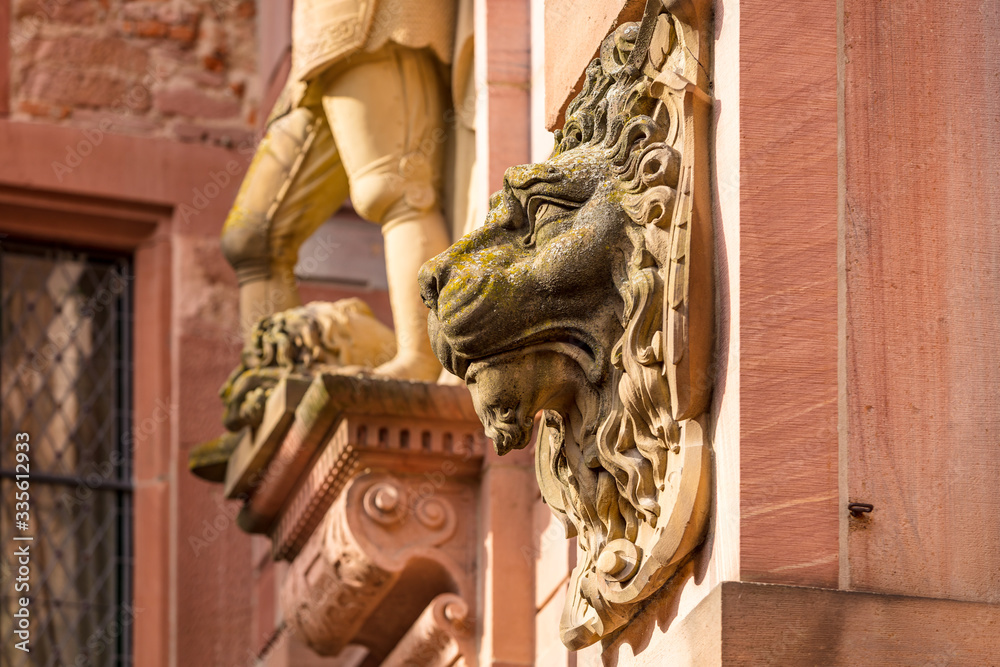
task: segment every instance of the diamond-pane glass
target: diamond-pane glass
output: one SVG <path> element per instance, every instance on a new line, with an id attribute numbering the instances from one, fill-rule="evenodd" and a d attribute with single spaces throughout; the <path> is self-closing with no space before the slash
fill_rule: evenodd
<path id="1" fill-rule="evenodd" d="M 130 315 L 131 269 L 127 259 L 3 242 L 0 246 L 0 533 L 0 662 L 11 667 L 78 666 L 122 667 L 131 665 L 131 634 L 134 612 L 131 604 L 132 496 L 130 452 L 126 436 L 130 418 Z M 30 444 L 30 518 L 27 530 L 15 524 L 16 478 L 16 434 L 27 433 Z M 31 653 L 19 651 L 12 640 L 18 597 L 29 597 Z M 15 547 L 30 544 L 31 558 L 27 592 L 14 589 L 18 576 Z M 14 537 L 32 536 L 31 542 L 14 542 Z"/>

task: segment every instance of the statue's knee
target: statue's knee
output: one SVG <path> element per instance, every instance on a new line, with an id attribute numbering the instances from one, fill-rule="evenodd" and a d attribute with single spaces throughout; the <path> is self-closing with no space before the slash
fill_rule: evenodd
<path id="1" fill-rule="evenodd" d="M 268 232 L 265 215 L 246 210 L 236 205 L 231 211 L 224 227 L 221 238 L 221 251 L 236 273 L 240 284 L 256 280 L 263 280 L 270 277 L 270 259 Z"/>
<path id="2" fill-rule="evenodd" d="M 282 240 L 284 228 L 294 225 L 297 216 L 287 211 L 276 213 L 270 210 L 278 203 L 294 173 L 292 169 L 315 129 L 316 118 L 313 110 L 298 108 L 271 123 L 255 154 L 233 206 L 227 218 L 222 232 L 221 247 L 223 254 L 236 271 L 240 283 L 271 278 L 275 264 L 288 254 L 275 239 Z"/>
<path id="3" fill-rule="evenodd" d="M 408 169 L 407 159 L 403 158 L 398 169 L 372 170 L 350 178 L 350 192 L 352 205 L 361 217 L 372 222 L 382 224 L 404 212 L 424 213 L 437 207 L 437 192 L 434 182 L 433 174 L 427 169 Z"/>
<path id="4" fill-rule="evenodd" d="M 382 223 L 388 210 L 394 206 L 402 197 L 402 179 L 396 174 L 384 171 L 374 171 L 350 178 L 350 195 L 351 203 L 357 213 L 363 218 L 371 222 Z"/>

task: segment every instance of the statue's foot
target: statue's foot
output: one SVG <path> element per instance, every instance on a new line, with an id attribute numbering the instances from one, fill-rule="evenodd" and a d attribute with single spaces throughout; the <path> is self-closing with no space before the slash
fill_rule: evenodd
<path id="1" fill-rule="evenodd" d="M 427 382 L 436 382 L 442 370 L 441 365 L 432 354 L 424 355 L 401 353 L 389 361 L 377 367 L 371 372 L 374 376 L 394 379 Z"/>

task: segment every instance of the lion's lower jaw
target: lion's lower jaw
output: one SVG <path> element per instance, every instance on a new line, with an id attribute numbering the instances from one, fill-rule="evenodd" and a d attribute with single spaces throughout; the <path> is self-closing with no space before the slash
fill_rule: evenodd
<path id="1" fill-rule="evenodd" d="M 502 456 L 516 449 L 523 449 L 530 444 L 532 429 L 532 421 L 529 417 L 527 420 L 514 418 L 510 421 L 502 421 L 497 418 L 495 409 L 488 409 L 486 414 L 479 414 L 480 418 L 483 423 L 486 435 L 493 441 L 495 450 L 498 455 Z"/>
<path id="2" fill-rule="evenodd" d="M 535 413 L 545 409 L 536 447 L 536 476 L 544 499 L 568 526 L 568 538 L 577 535 L 583 552 L 572 578 L 561 624 L 562 641 L 571 649 L 580 649 L 607 636 L 628 622 L 644 600 L 662 587 L 701 540 L 708 510 L 709 450 L 700 423 L 692 420 L 672 429 L 656 425 L 674 424 L 667 411 L 644 416 L 631 409 L 636 405 L 621 398 L 622 372 L 617 370 L 601 385 L 590 384 L 583 366 L 575 359 L 556 350 L 536 348 L 494 357 L 471 365 L 466 377 L 476 410 L 500 454 L 529 445 Z"/>
<path id="3" fill-rule="evenodd" d="M 517 353 L 506 353 L 486 361 L 476 362 L 469 367 L 466 379 L 476 411 L 498 454 L 503 455 L 515 449 L 522 449 L 531 444 L 534 416 L 543 409 L 565 409 L 579 401 L 580 385 L 587 386 L 585 371 L 578 360 L 549 349 L 535 348 Z"/>

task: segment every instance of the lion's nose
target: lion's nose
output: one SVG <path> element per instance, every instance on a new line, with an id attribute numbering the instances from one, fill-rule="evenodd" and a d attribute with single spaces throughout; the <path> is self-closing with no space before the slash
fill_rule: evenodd
<path id="1" fill-rule="evenodd" d="M 446 266 L 443 253 L 427 261 L 421 268 L 418 275 L 418 281 L 421 297 L 424 303 L 431 311 L 436 312 L 440 290 L 446 280 L 445 274 Z"/>

